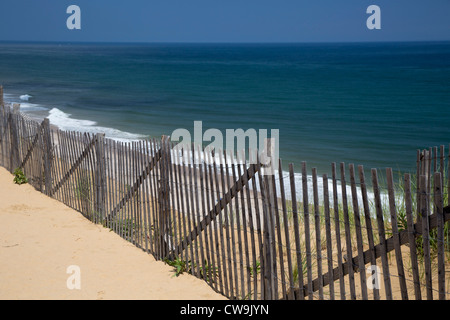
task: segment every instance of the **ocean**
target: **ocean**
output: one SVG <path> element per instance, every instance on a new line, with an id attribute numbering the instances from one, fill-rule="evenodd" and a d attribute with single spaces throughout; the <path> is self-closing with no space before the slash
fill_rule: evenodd
<path id="1" fill-rule="evenodd" d="M 352 163 L 370 168 L 392 168 L 401 172 L 415 172 L 417 149 L 450 144 L 450 42 L 417 42 L 410 43 L 250 44 L 91 44 L 47 43 L 0 43 L 0 84 L 4 86 L 5 100 L 20 103 L 22 111 L 40 119 L 48 117 L 51 123 L 65 130 L 104 132 L 106 136 L 123 141 L 170 135 L 175 129 L 184 128 L 193 133 L 195 121 L 202 121 L 204 131 L 210 128 L 217 128 L 225 134 L 225 129 L 279 129 L 279 153 L 285 167 L 291 162 L 299 172 L 301 161 L 307 161 L 309 168 L 317 166 L 319 173 L 330 173 L 330 163 Z"/>

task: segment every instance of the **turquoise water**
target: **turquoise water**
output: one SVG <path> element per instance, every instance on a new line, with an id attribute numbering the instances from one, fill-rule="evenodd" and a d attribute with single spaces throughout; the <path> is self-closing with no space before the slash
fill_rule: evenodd
<path id="1" fill-rule="evenodd" d="M 280 156 L 285 164 L 293 162 L 299 167 L 301 161 L 308 161 L 308 165 L 317 167 L 324 172 L 329 172 L 331 162 L 361 163 L 367 168 L 380 168 L 389 167 L 403 171 L 414 171 L 416 149 L 450 143 L 450 42 L 432 43 L 274 44 L 41 44 L 0 43 L 0 82 L 4 87 L 7 101 L 22 102 L 22 110 L 36 117 L 49 117 L 51 122 L 65 129 L 96 132 L 101 131 L 116 139 L 136 139 L 151 136 L 170 135 L 176 128 L 185 128 L 193 132 L 193 121 L 203 121 L 203 131 L 209 128 L 228 129 L 280 129 Z"/>

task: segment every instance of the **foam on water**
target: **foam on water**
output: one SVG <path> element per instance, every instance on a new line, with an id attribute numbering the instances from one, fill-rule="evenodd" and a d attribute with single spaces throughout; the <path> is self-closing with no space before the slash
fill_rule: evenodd
<path id="1" fill-rule="evenodd" d="M 96 121 L 78 119 L 72 118 L 71 114 L 66 113 L 57 108 L 50 108 L 43 105 L 28 102 L 33 96 L 26 94 L 20 95 L 8 93 L 4 93 L 4 98 L 6 102 L 13 103 L 20 103 L 21 112 L 33 114 L 37 111 L 42 118 L 47 115 L 42 115 L 42 111 L 48 111 L 48 117 L 51 124 L 56 126 L 62 130 L 94 133 L 104 133 L 106 137 L 122 142 L 129 142 L 143 139 L 146 136 L 131 133 L 112 128 L 97 126 Z"/>
<path id="2" fill-rule="evenodd" d="M 27 94 L 18 96 L 13 94 L 8 93 L 4 93 L 4 99 L 5 101 L 13 104 L 15 103 L 19 103 L 20 105 L 21 110 L 26 113 L 28 111 L 44 111 L 49 109 L 39 104 L 30 103 L 28 102 L 31 97 L 32 99 L 32 96 Z M 23 101 L 28 101 L 26 102 Z"/>
<path id="3" fill-rule="evenodd" d="M 32 96 L 27 94 L 23 95 L 20 96 L 20 100 L 27 101 L 29 101 L 30 98 L 32 98 Z"/>
<path id="4" fill-rule="evenodd" d="M 89 120 L 75 119 L 71 117 L 71 114 L 66 113 L 57 108 L 52 108 L 49 112 L 48 118 L 50 121 L 50 123 L 56 126 L 62 130 L 69 131 L 89 132 L 94 134 L 99 133 L 104 133 L 106 137 L 119 141 L 126 142 L 139 140 L 145 137 L 142 135 L 125 132 L 117 129 L 99 126 L 97 126 L 97 122 Z"/>
<path id="5" fill-rule="evenodd" d="M 22 111 L 26 112 L 27 111 L 39 111 L 48 110 L 47 108 L 43 107 L 44 106 L 38 104 L 26 103 L 22 102 L 21 104 L 20 102 L 20 107 Z"/>

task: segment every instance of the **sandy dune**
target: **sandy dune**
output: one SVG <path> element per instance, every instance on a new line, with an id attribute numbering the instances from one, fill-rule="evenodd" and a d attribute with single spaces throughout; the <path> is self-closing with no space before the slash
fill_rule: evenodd
<path id="1" fill-rule="evenodd" d="M 173 268 L 158 261 L 151 256 L 127 242 L 108 229 L 90 222 L 77 212 L 35 190 L 29 185 L 18 186 L 13 183 L 13 176 L 3 168 L 0 169 L 0 299 L 162 299 L 166 300 L 191 299 L 195 300 L 212 299 L 226 299 L 221 295 L 215 292 L 203 281 L 190 275 L 173 276 Z M 67 273 L 67 268 L 72 265 L 80 266 L 80 289 L 69 289 L 66 282 L 73 274 Z"/>

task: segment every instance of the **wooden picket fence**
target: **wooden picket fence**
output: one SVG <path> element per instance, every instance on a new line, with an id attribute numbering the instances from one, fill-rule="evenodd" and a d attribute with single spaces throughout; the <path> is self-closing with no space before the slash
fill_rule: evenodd
<path id="1" fill-rule="evenodd" d="M 195 147 L 181 158 L 168 138 L 131 142 L 120 142 L 95 134 L 63 131 L 52 127 L 47 119 L 40 123 L 20 112 L 19 107 L 2 104 L 0 112 L 0 164 L 12 172 L 19 167 L 24 172 L 30 184 L 38 190 L 80 212 L 94 223 L 102 224 L 146 252 L 204 280 L 215 290 L 232 299 L 445 299 L 448 293 L 449 281 L 448 272 L 450 251 L 448 225 L 449 216 L 449 162 L 444 146 L 417 152 L 417 175 L 403 174 L 401 183 L 395 183 L 392 168 L 382 172 L 372 169 L 367 180 L 363 166 L 331 164 L 331 177 L 326 174 L 320 176 L 314 167 L 309 173 L 306 163 L 302 162 L 299 174 L 291 163 L 285 172 L 280 159 L 274 175 L 264 175 L 264 168 L 260 162 L 248 163 L 243 155 L 236 160 L 230 155 L 211 155 Z M 193 162 L 203 156 L 199 165 Z"/>

